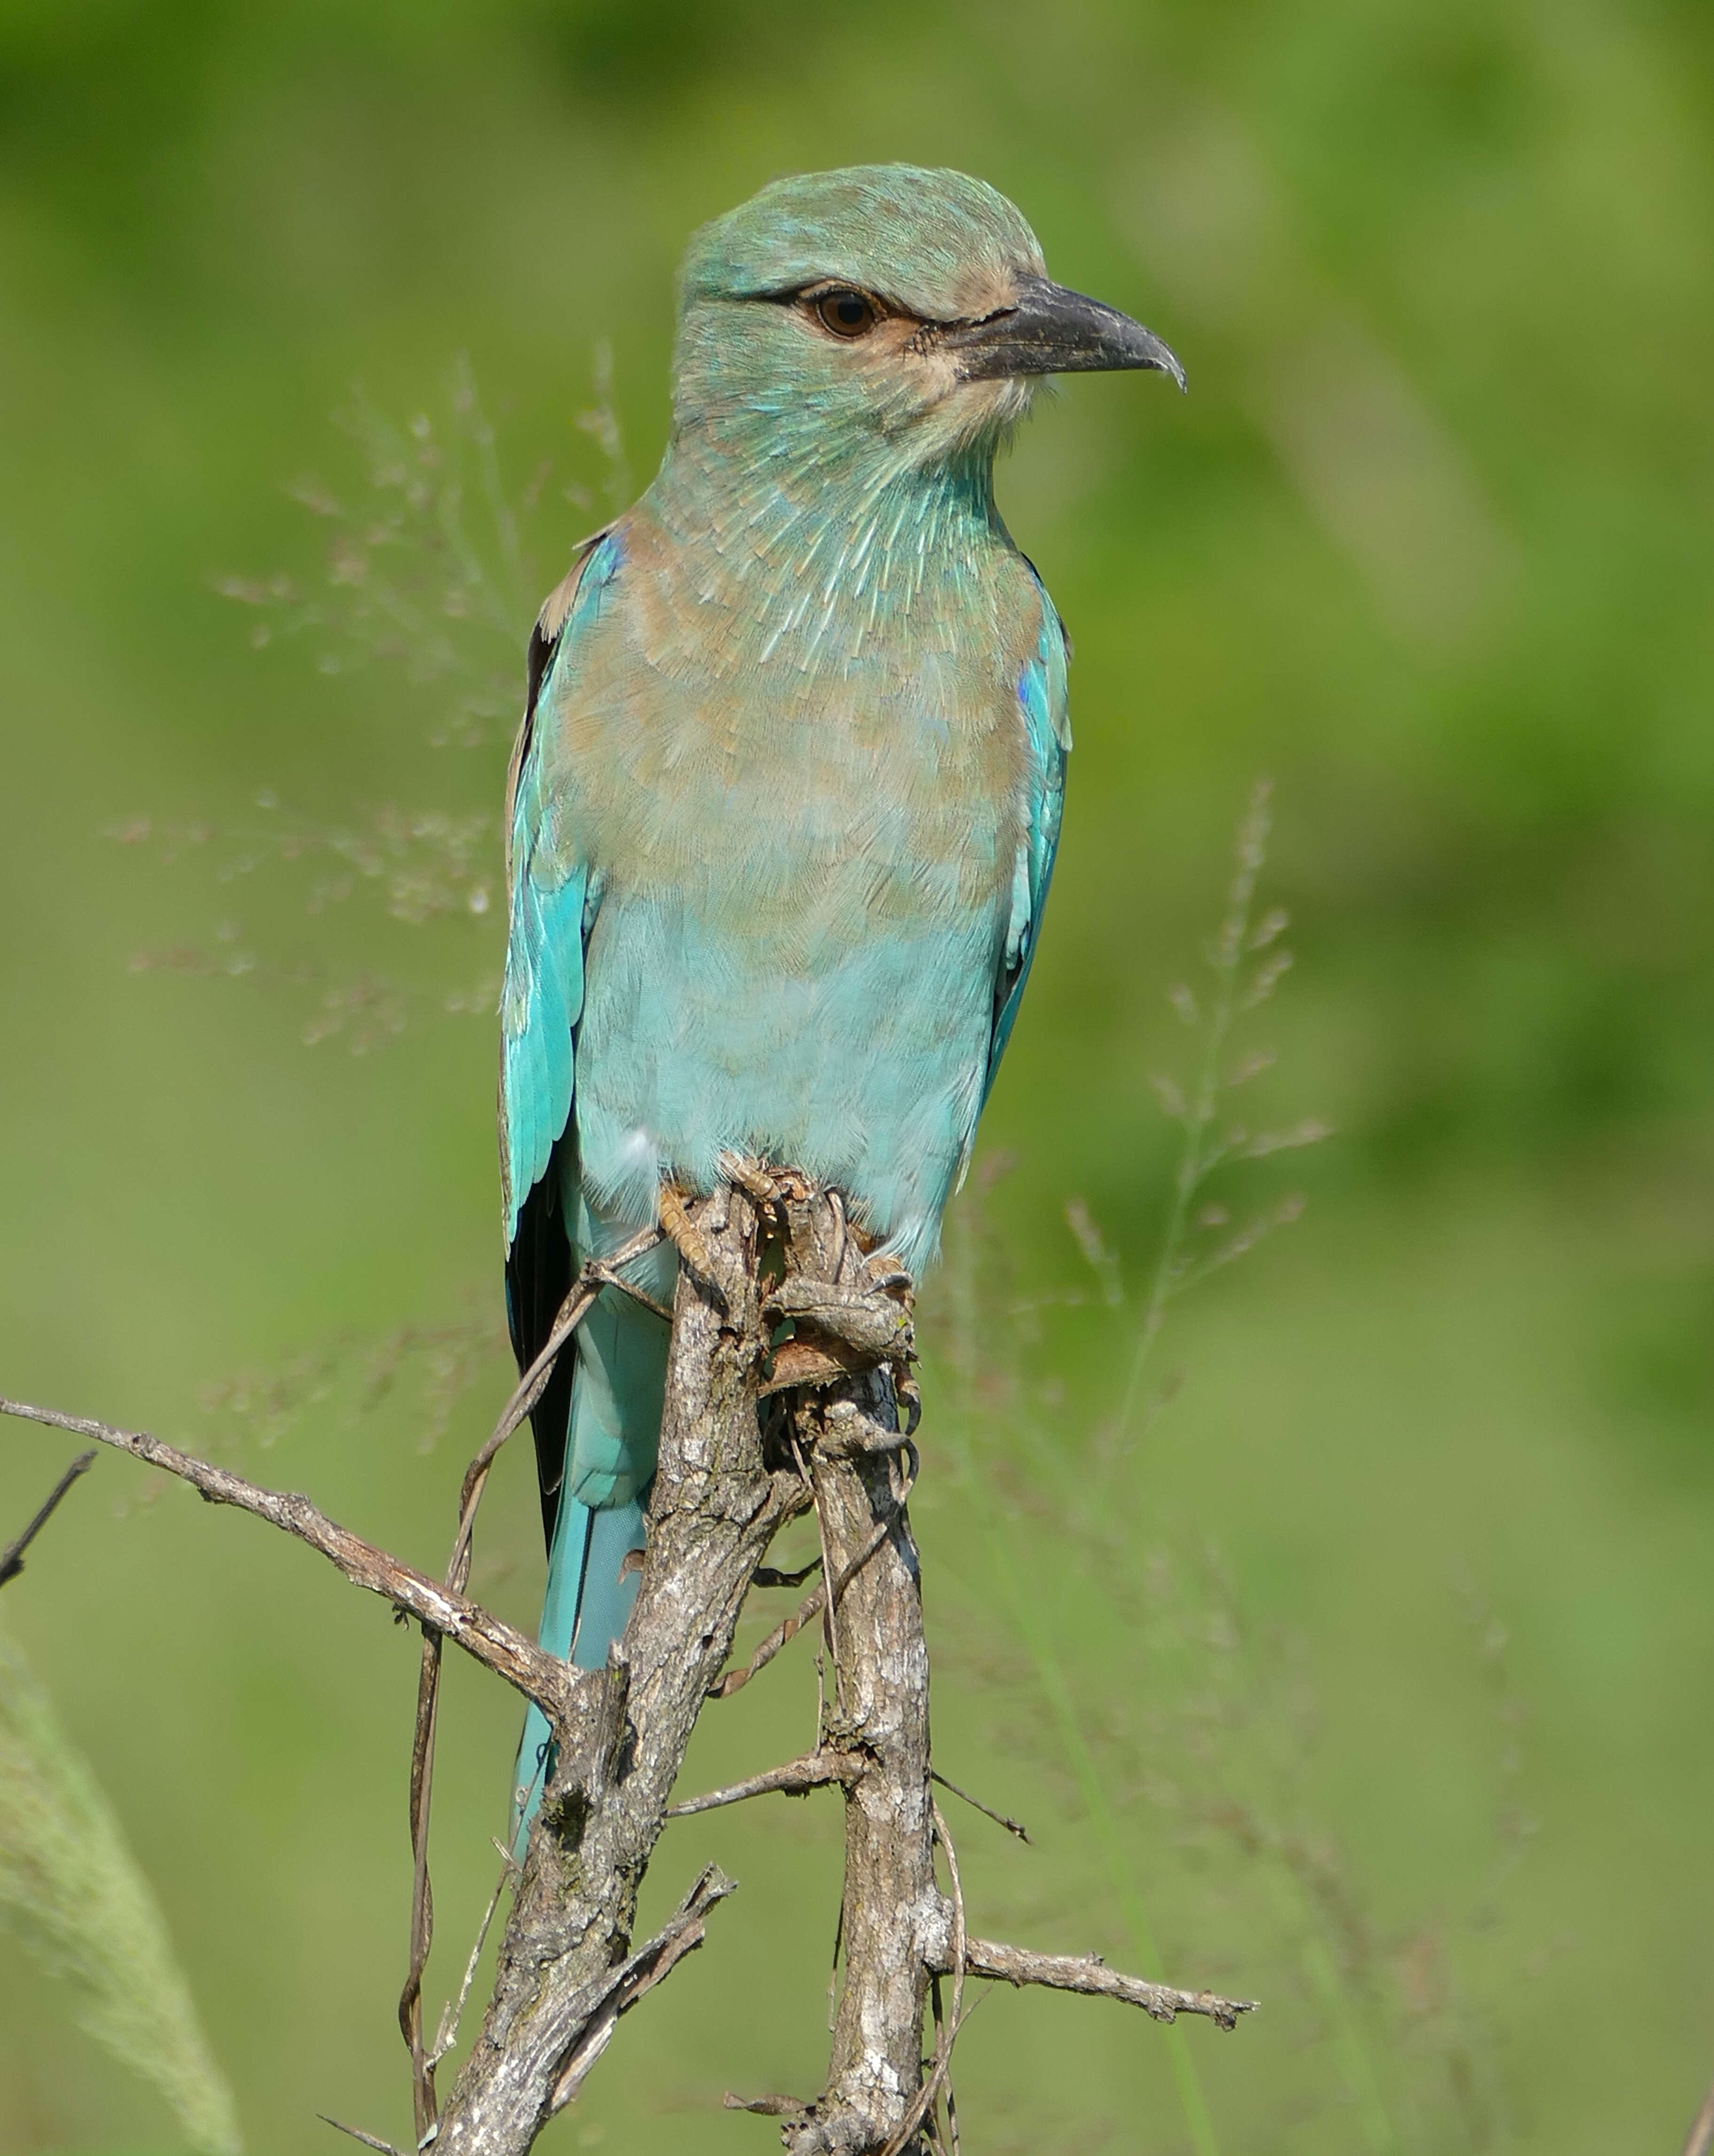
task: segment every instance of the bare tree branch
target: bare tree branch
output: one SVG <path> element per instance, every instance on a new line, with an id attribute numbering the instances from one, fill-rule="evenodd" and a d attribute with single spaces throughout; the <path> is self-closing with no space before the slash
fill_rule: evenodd
<path id="1" fill-rule="evenodd" d="M 969 1974 L 1020 1987 L 1030 1985 L 1116 1999 L 1139 2007 L 1156 2020 L 1170 2023 L 1180 2015 L 1204 2015 L 1228 2030 L 1234 2029 L 1240 2015 L 1256 2010 L 1256 2001 L 1229 1999 L 1206 1991 L 1193 1993 L 1131 1976 L 1111 1969 L 1096 1956 L 1078 1957 L 1044 1954 L 973 1937 L 966 1943 L 966 1964 Z M 952 1969 L 950 1923 L 943 1933 L 944 1943 L 931 1964 L 944 1974 Z"/>
<path id="2" fill-rule="evenodd" d="M 706 1199 L 664 1194 L 660 1221 L 680 1254 L 659 1453 L 639 1587 L 625 1632 L 603 1671 L 574 1671 L 466 1598 L 475 1519 L 490 1465 L 538 1395 L 557 1354 L 618 1266 L 660 1240 L 652 1229 L 600 1268 L 586 1268 L 463 1483 L 457 1534 L 445 1582 L 437 1584 L 341 1527 L 301 1496 L 265 1490 L 146 1435 L 2 1399 L 0 1411 L 90 1437 L 191 1482 L 208 1500 L 246 1510 L 321 1551 L 348 1578 L 418 1620 L 425 1635 L 410 1799 L 415 1868 L 411 1971 L 399 2017 L 411 2046 L 419 2147 L 433 2138 L 437 2156 L 525 2156 L 549 2119 L 574 2097 L 625 2013 L 703 1941 L 707 1912 L 732 1887 L 711 1866 L 659 1932 L 633 1948 L 638 1891 L 663 1825 L 762 1794 L 838 1785 L 844 1794 L 846 1871 L 834 1964 L 844 1963 L 826 2088 L 812 2100 L 760 2096 L 743 2106 L 781 2118 L 790 2156 L 913 2156 L 942 2146 L 940 2098 L 956 2145 L 951 2069 L 968 1976 L 1112 1997 L 1166 2021 L 1190 2012 L 1231 2029 L 1251 2004 L 1123 1976 L 1094 1958 L 1043 1955 L 968 1936 L 957 1855 L 931 1789 L 927 1661 L 908 1501 L 916 1472 L 908 1292 L 881 1258 L 870 1262 L 839 1201 L 793 1173 L 751 1165 Z M 421 1982 L 433 1927 L 427 1842 L 443 1635 L 541 1705 L 553 1728 L 552 1768 L 510 1907 L 483 2027 L 438 2118 L 433 2070 L 450 2041 L 455 2012 L 431 2051 L 422 2041 Z M 825 1609 L 834 1653 L 834 1701 L 824 1700 L 815 1750 L 798 1759 L 675 1805 L 672 1790 L 701 1704 L 747 1682 L 794 1632 Z M 746 1594 L 777 1575 L 762 1563 L 777 1528 L 814 1503 L 824 1578 L 742 1671 L 721 1677 Z M 937 2037 L 926 2078 L 921 2046 L 931 1994 Z M 936 1879 L 936 1844 L 947 1859 L 950 1897 Z M 391 2144 L 340 2128 L 387 2156 Z"/>
<path id="3" fill-rule="evenodd" d="M 98 1455 L 94 1449 L 81 1454 L 69 1465 L 28 1526 L 0 1554 L 0 1588 L 18 1576 L 24 1568 L 24 1553 L 53 1515 L 75 1481 L 89 1470 Z"/>
<path id="4" fill-rule="evenodd" d="M 563 1719 L 577 1688 L 577 1673 L 488 1611 L 399 1562 L 333 1522 L 301 1495 L 269 1491 L 146 1434 L 0 1397 L 0 1413 L 94 1439 L 189 1482 L 207 1501 L 247 1512 L 308 1544 L 330 1560 L 348 1580 L 453 1640 L 461 1649 L 541 1707 L 552 1721 Z"/>
<path id="5" fill-rule="evenodd" d="M 805 1795 L 813 1789 L 846 1782 L 854 1772 L 849 1762 L 832 1752 L 817 1752 L 741 1782 L 667 1807 L 666 1818 L 686 1817 L 710 1811 L 767 1793 Z"/>
<path id="6" fill-rule="evenodd" d="M 845 1785 L 845 1879 L 840 1922 L 845 1979 L 835 2006 L 828 2085 L 806 2112 L 782 2131 L 790 2156 L 868 2156 L 899 2134 L 921 2084 L 921 2048 L 930 1974 L 925 1948 L 942 1905 L 934 1875 L 932 1807 L 929 1792 L 928 1661 L 922 1626 L 919 1567 L 906 1506 L 914 1472 L 890 1369 L 881 1367 L 800 1394 L 793 1414 L 797 1441 L 808 1460 L 837 1622 L 836 1703 L 824 1712 L 820 1749 L 842 1753 L 853 1770 Z M 839 1208 L 813 1193 L 788 1206 L 788 1265 L 838 1291 L 861 1292 L 869 1271 Z M 837 1311 L 838 1295 L 823 1296 L 822 1314 Z"/>

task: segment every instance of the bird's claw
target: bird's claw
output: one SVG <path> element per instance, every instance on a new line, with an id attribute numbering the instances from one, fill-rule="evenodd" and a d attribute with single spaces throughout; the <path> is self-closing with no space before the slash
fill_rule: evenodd
<path id="1" fill-rule="evenodd" d="M 672 1183 L 663 1181 L 659 1187 L 658 1206 L 659 1225 L 674 1245 L 685 1267 L 713 1296 L 722 1311 L 729 1306 L 730 1296 L 723 1268 L 686 1209 L 681 1195 Z"/>
<path id="2" fill-rule="evenodd" d="M 765 1161 L 726 1150 L 718 1156 L 717 1165 L 721 1176 L 733 1187 L 742 1189 L 758 1204 L 772 1207 L 802 1202 L 811 1194 L 813 1186 L 798 1169 L 775 1167 Z"/>
<path id="3" fill-rule="evenodd" d="M 761 1163 L 729 1151 L 720 1154 L 716 1163 L 721 1174 L 730 1184 L 746 1192 L 757 1204 L 772 1205 L 778 1202 L 780 1196 L 777 1177 Z"/>

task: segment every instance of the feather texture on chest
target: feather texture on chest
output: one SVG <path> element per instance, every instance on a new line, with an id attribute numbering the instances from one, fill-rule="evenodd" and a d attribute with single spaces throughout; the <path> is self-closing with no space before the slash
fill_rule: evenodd
<path id="1" fill-rule="evenodd" d="M 710 544 L 665 527 L 648 498 L 607 540 L 593 618 L 545 682 L 537 748 L 556 806 L 557 837 L 609 881 L 638 888 L 692 885 L 713 858 L 740 874 L 731 896 L 746 907 L 795 903 L 799 886 L 834 875 L 870 891 L 865 910 L 885 916 L 941 888 L 959 903 L 980 905 L 1008 879 L 1028 803 L 1031 754 L 1019 689 L 1042 640 L 1044 603 L 1033 575 L 993 521 L 966 517 L 958 549 L 938 548 L 904 597 L 891 584 L 860 520 L 829 558 L 832 599 L 806 608 L 797 584 L 709 554 Z M 876 588 L 890 593 L 884 635 L 866 633 L 867 609 Z"/>

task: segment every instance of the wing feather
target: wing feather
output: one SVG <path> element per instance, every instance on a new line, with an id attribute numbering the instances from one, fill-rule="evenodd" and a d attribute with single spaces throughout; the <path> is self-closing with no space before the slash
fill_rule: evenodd
<path id="1" fill-rule="evenodd" d="M 1070 647 L 1062 624 L 1044 590 L 1040 591 L 1043 619 L 1037 653 L 1023 671 L 1018 690 L 1029 749 L 1027 823 L 1014 865 L 1011 911 L 995 993 L 994 1015 L 983 1099 L 991 1088 L 1011 1034 L 1034 954 L 1057 851 L 1063 803 L 1066 762 L 1071 743 L 1068 706 L 1067 663 Z"/>
<path id="2" fill-rule="evenodd" d="M 543 787 L 536 717 L 544 688 L 576 664 L 577 643 L 616 566 L 617 549 L 604 532 L 587 542 L 567 579 L 549 599 L 530 641 L 528 703 L 510 776 L 506 837 L 510 912 L 506 968 L 501 1008 L 500 1131 L 505 1227 L 509 1247 L 515 1240 L 523 1204 L 547 1170 L 553 1148 L 568 1127 L 574 1090 L 575 1036 L 583 1000 L 583 952 L 591 913 L 589 866 L 552 826 Z"/>
<path id="3" fill-rule="evenodd" d="M 585 542 L 564 581 L 546 603 L 528 645 L 526 710 L 508 775 L 505 825 L 510 930 L 502 1003 L 499 1116 L 509 1328 L 521 1372 L 541 1353 L 572 1281 L 572 1255 L 563 1213 L 556 1153 L 568 1139 L 575 1085 L 576 1034 L 583 1004 L 584 950 L 598 893 L 588 862 L 553 827 L 542 778 L 537 709 L 560 670 L 577 666 L 577 642 L 618 563 L 617 545 L 605 531 Z M 531 1413 L 545 1535 L 552 1547 L 563 1477 L 574 1357 L 564 1354 Z"/>

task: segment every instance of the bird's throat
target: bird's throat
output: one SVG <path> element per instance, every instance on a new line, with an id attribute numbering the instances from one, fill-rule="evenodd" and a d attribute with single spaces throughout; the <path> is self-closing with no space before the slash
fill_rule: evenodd
<path id="1" fill-rule="evenodd" d="M 984 611 L 984 567 L 996 552 L 1012 551 L 993 499 L 993 440 L 975 440 L 926 465 L 903 460 L 895 446 L 880 441 L 868 456 L 800 459 L 762 454 L 736 463 L 707 442 L 675 440 L 643 504 L 701 603 L 721 610 L 739 663 L 787 663 L 808 671 L 845 670 L 876 638 L 915 639 L 952 609 L 968 628 L 971 610 Z"/>

